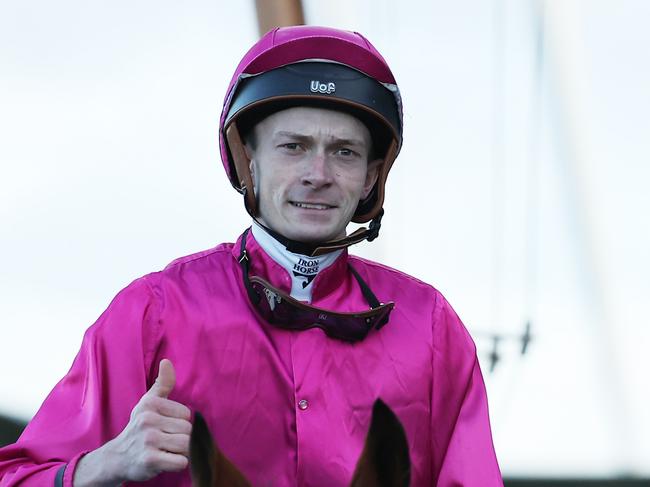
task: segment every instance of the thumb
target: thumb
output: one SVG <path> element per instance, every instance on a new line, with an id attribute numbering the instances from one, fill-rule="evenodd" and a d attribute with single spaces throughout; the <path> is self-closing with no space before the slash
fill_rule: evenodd
<path id="1" fill-rule="evenodd" d="M 167 359 L 162 359 L 159 365 L 158 375 L 154 384 L 148 393 L 163 398 L 167 398 L 170 393 L 173 389 L 175 384 L 175 371 L 172 362 Z"/>

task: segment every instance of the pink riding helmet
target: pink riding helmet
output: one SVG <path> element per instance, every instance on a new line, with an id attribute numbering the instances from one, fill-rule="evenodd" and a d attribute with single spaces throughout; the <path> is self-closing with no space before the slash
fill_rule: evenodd
<path id="1" fill-rule="evenodd" d="M 361 34 L 331 28 L 310 26 L 294 26 L 271 30 L 248 51 L 239 64 L 229 85 L 220 121 L 220 150 L 224 167 L 233 187 L 245 195 L 246 208 L 251 215 L 258 216 L 248 160 L 243 149 L 242 134 L 271 113 L 294 106 L 316 106 L 330 108 L 350 113 L 365 123 L 371 133 L 376 156 L 384 160 L 379 170 L 378 179 L 369 197 L 360 203 L 352 220 L 360 224 L 381 215 L 385 184 L 388 173 L 401 147 L 403 118 L 400 95 L 392 72 L 379 52 Z"/>

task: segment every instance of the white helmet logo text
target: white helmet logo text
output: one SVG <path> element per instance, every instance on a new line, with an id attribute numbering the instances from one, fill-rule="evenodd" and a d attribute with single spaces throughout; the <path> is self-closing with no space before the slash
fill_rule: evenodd
<path id="1" fill-rule="evenodd" d="M 316 80 L 312 80 L 310 86 L 310 91 L 316 93 L 330 94 L 335 92 L 336 87 L 334 82 L 324 83 L 319 82 L 321 81 Z"/>

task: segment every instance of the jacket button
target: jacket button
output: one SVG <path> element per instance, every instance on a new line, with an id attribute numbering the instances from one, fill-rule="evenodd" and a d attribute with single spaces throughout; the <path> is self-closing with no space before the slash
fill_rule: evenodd
<path id="1" fill-rule="evenodd" d="M 307 400 L 305 399 L 303 399 L 298 402 L 298 406 L 300 410 L 306 410 L 309 406 L 309 404 Z"/>

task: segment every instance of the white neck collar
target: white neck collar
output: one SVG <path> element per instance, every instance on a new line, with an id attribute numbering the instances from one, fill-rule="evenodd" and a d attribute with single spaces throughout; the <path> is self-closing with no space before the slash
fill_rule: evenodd
<path id="1" fill-rule="evenodd" d="M 252 233 L 255 239 L 262 248 L 273 260 L 286 269 L 291 277 L 292 283 L 290 295 L 296 299 L 302 301 L 311 302 L 313 285 L 313 281 L 318 273 L 330 265 L 340 256 L 343 251 L 342 249 L 337 250 L 314 257 L 298 254 L 288 251 L 285 246 L 275 239 L 258 224 L 253 221 L 252 228 Z"/>

